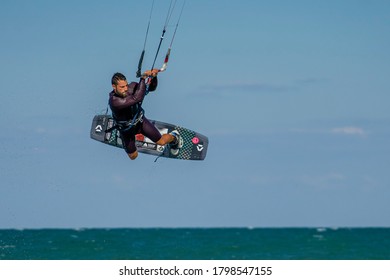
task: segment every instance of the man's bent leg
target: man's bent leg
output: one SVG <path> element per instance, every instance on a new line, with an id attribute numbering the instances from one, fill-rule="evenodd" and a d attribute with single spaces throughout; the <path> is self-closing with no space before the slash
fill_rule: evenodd
<path id="1" fill-rule="evenodd" d="M 161 135 L 158 129 L 146 118 L 143 119 L 142 128 L 142 133 L 158 145 L 163 146 L 176 140 L 175 136 L 174 136 L 170 134 L 165 134 Z"/>
<path id="2" fill-rule="evenodd" d="M 135 134 L 133 133 L 121 133 L 121 140 L 122 138 L 124 148 L 130 159 L 133 160 L 137 158 L 138 154 L 135 144 Z"/>

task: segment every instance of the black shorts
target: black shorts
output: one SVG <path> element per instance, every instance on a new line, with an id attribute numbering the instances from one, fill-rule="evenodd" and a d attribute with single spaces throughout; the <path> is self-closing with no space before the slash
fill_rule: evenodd
<path id="1" fill-rule="evenodd" d="M 121 132 L 121 140 L 122 138 L 124 148 L 128 154 L 134 153 L 137 149 L 135 144 L 136 142 L 135 136 L 140 133 L 152 140 L 155 143 L 160 140 L 161 136 L 161 134 L 155 126 L 145 117 L 143 117 L 142 122 L 140 122 L 134 127 L 127 131 L 123 132 Z"/>

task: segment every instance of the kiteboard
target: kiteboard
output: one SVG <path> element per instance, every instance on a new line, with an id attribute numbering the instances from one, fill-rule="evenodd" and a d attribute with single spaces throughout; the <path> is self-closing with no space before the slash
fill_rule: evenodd
<path id="1" fill-rule="evenodd" d="M 153 125 L 163 134 L 170 133 L 174 131 L 180 135 L 179 140 L 180 138 L 179 148 L 174 150 L 170 149 L 169 145 L 162 146 L 158 145 L 142 134 L 136 134 L 136 146 L 138 151 L 146 154 L 175 159 L 190 160 L 204 160 L 207 154 L 208 142 L 208 138 L 201 134 L 192 130 L 179 126 L 155 120 L 150 120 Z M 96 115 L 93 119 L 90 134 L 91 138 L 99 142 L 120 148 L 123 148 L 122 140 L 120 136 L 120 131 L 116 129 L 110 130 L 114 125 L 114 121 L 111 115 Z"/>

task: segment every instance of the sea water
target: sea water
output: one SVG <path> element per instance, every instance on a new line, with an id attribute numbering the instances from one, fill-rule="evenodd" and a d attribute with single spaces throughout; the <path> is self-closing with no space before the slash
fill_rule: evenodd
<path id="1" fill-rule="evenodd" d="M 125 229 L 68 229 L 0 230 L 0 260 L 154 260 L 303 260 L 390 260 L 390 228 L 179 228 Z"/>

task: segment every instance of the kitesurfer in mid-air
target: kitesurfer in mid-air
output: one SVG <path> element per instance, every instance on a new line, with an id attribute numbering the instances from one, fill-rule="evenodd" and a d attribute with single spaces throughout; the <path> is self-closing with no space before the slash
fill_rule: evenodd
<path id="1" fill-rule="evenodd" d="M 178 148 L 179 142 L 179 135 L 174 133 L 161 135 L 157 128 L 145 117 L 144 112 L 141 106 L 147 90 L 147 86 L 145 80 L 149 77 L 151 80 L 149 86 L 148 91 L 154 91 L 156 88 L 158 83 L 157 79 L 158 69 L 153 69 L 145 72 L 141 77 L 139 83 L 135 82 L 128 83 L 126 78 L 123 74 L 119 73 L 114 74 L 111 81 L 113 90 L 109 95 L 109 103 L 116 126 L 120 133 L 124 148 L 130 159 L 133 160 L 137 158 L 138 154 L 136 146 L 136 140 L 135 136 L 140 133 L 147 137 L 157 144 L 162 146 L 169 144 L 173 150 Z"/>

